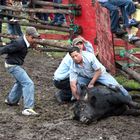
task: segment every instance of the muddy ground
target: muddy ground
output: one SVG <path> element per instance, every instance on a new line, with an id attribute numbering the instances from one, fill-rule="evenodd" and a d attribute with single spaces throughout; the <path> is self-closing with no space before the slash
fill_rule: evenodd
<path id="1" fill-rule="evenodd" d="M 53 73 L 59 64 L 61 59 L 54 59 L 44 53 L 40 53 L 35 51 L 30 51 L 25 61 L 24 67 L 32 78 L 35 84 L 36 101 L 35 110 L 41 115 L 37 117 L 32 117 L 22 116 L 21 112 L 23 108 L 21 99 L 20 106 L 14 107 L 10 107 L 5 104 L 4 100 L 7 94 L 13 83 L 13 79 L 6 71 L 4 67 L 4 56 L 0 57 L 0 117 L 0 140 L 140 140 L 140 117 L 125 116 L 113 117 L 108 118 L 92 124 L 88 126 L 79 123 L 71 119 L 72 113 L 71 109 L 72 103 L 60 105 L 54 98 L 54 93 L 58 90 L 53 86 L 52 79 Z"/>

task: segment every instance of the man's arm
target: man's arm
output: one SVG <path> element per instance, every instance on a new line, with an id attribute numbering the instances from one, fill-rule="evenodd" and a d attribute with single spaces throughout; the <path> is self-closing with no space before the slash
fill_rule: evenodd
<path id="1" fill-rule="evenodd" d="M 98 48 L 97 48 L 95 53 L 94 48 L 90 42 L 81 36 L 79 34 L 78 38 L 82 38 L 81 39 L 83 42 L 86 48 L 86 51 L 96 54 L 94 55 L 97 56 L 99 52 Z"/>
<path id="2" fill-rule="evenodd" d="M 84 43 L 88 42 L 86 39 L 79 35 L 77 37 L 81 39 Z"/>
<path id="3" fill-rule="evenodd" d="M 94 75 L 92 79 L 88 85 L 88 88 L 90 88 L 94 87 L 94 85 L 97 80 L 100 76 L 102 72 L 101 73 L 101 69 L 97 69 L 99 70 L 96 70 Z"/>
<path id="4" fill-rule="evenodd" d="M 71 90 L 74 97 L 78 100 L 80 99 L 80 97 L 77 91 L 77 86 L 76 85 L 77 81 L 71 81 L 70 84 Z"/>
<path id="5" fill-rule="evenodd" d="M 1 47 L 0 48 L 0 55 L 5 54 L 12 53 L 17 51 L 21 49 L 19 45 L 18 47 L 16 43 L 12 43 L 5 46 Z"/>

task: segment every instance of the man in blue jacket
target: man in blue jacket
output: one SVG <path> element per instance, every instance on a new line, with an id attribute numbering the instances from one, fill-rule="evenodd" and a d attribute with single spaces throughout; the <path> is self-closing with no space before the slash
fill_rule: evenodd
<path id="1" fill-rule="evenodd" d="M 26 57 L 28 50 L 29 47 L 33 47 L 34 42 L 35 44 L 34 38 L 36 38 L 40 36 L 34 27 L 27 27 L 26 30 L 26 34 L 13 41 L 9 44 L 3 47 L 0 47 L 0 55 L 4 54 L 8 54 L 7 55 L 5 59 L 5 66 L 8 72 L 14 77 L 16 81 L 5 101 L 6 104 L 11 105 L 16 105 L 18 104 L 21 97 L 23 97 L 24 105 L 24 109 L 22 112 L 23 115 L 35 115 L 39 114 L 37 113 L 33 110 L 34 106 L 35 99 L 34 98 L 34 84 L 26 72 L 21 66 L 23 65 L 25 57 Z"/>

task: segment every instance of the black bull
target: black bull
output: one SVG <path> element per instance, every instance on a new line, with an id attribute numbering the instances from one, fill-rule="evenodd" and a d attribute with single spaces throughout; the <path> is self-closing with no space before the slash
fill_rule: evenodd
<path id="1" fill-rule="evenodd" d="M 81 101 L 76 102 L 73 109 L 74 109 L 74 118 L 72 118 L 82 122 L 83 123 L 88 124 L 94 121 L 110 116 L 127 115 L 131 115 L 136 116 L 140 115 L 140 110 L 137 109 L 140 109 L 140 105 L 121 93 L 117 91 L 112 90 L 102 85 L 98 85 L 98 86 L 93 87 L 95 88 L 88 89 L 85 87 L 83 87 L 82 93 L 83 97 Z"/>

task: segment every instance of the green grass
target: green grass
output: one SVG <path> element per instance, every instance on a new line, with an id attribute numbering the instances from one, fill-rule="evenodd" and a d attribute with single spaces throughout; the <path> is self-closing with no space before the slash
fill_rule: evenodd
<path id="1" fill-rule="evenodd" d="M 130 80 L 123 76 L 123 75 L 119 75 L 115 77 L 116 79 L 121 85 L 132 88 L 140 88 L 140 83 L 132 79 Z"/>

